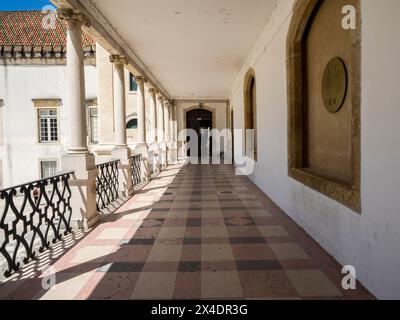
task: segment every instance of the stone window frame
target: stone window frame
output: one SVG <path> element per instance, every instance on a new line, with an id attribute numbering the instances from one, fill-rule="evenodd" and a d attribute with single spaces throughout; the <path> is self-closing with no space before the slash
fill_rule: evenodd
<path id="1" fill-rule="evenodd" d="M 91 111 L 96 108 L 98 113 L 97 118 L 99 118 L 99 115 L 100 111 L 98 106 L 98 102 L 97 98 L 92 98 L 94 99 L 88 99 L 86 100 L 87 114 L 86 113 L 87 121 L 87 125 L 88 145 L 91 146 L 96 146 L 101 142 L 95 142 L 92 140 L 93 130 L 91 120 Z M 100 136 L 100 131 L 99 127 L 98 128 L 98 136 Z M 98 121 L 98 126 L 99 126 L 99 120 Z"/>
<path id="2" fill-rule="evenodd" d="M 45 162 L 55 162 L 56 164 L 56 175 L 58 171 L 59 173 L 60 171 L 60 161 L 58 158 L 52 157 L 48 157 L 50 158 L 39 158 L 38 161 L 38 178 L 39 180 L 43 179 L 47 179 L 48 178 L 43 178 L 42 173 L 42 163 Z"/>
<path id="3" fill-rule="evenodd" d="M 244 128 L 245 130 L 244 135 L 245 153 L 247 157 L 247 136 L 248 118 L 247 114 L 249 109 L 251 108 L 250 103 L 251 103 L 250 98 L 251 92 L 250 92 L 252 81 L 254 81 L 254 90 L 255 94 L 253 98 L 253 102 L 254 104 L 251 116 L 253 117 L 254 131 L 254 158 L 252 157 L 255 162 L 258 158 L 258 150 L 257 146 L 258 142 L 257 135 L 257 87 L 256 74 L 254 68 L 250 68 L 245 75 L 244 80 L 243 90 L 244 106 Z"/>
<path id="4" fill-rule="evenodd" d="M 61 143 L 61 123 L 60 119 L 61 117 L 60 112 L 60 108 L 62 104 L 62 100 L 60 99 L 32 99 L 33 104 L 35 109 L 36 125 L 36 140 L 37 144 L 42 145 L 56 145 Z M 57 141 L 47 142 L 41 142 L 40 139 L 40 134 L 39 113 L 40 109 L 56 109 L 57 111 L 57 133 L 58 137 Z"/>
<path id="5" fill-rule="evenodd" d="M 361 215 L 361 162 L 360 158 L 361 148 L 360 112 L 361 102 L 361 89 L 360 85 L 361 73 L 361 13 L 359 0 L 357 4 L 357 36 L 354 45 L 354 61 L 356 61 L 351 81 L 354 82 L 352 96 L 352 120 L 351 163 L 352 179 L 349 183 L 308 171 L 304 164 L 304 155 L 306 150 L 305 139 L 304 112 L 304 65 L 303 38 L 308 24 L 321 0 L 296 0 L 293 10 L 293 14 L 289 29 L 287 40 L 287 79 L 288 101 L 288 176 L 318 192 L 346 206 Z"/>

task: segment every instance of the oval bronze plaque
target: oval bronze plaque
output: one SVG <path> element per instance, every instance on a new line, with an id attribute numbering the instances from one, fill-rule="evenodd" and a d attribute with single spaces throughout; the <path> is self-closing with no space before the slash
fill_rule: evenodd
<path id="1" fill-rule="evenodd" d="M 341 58 L 337 57 L 330 60 L 324 72 L 322 84 L 322 94 L 323 102 L 326 108 L 329 112 L 334 113 L 338 112 L 343 105 L 345 100 L 347 89 L 348 82 L 347 75 L 346 66 Z"/>

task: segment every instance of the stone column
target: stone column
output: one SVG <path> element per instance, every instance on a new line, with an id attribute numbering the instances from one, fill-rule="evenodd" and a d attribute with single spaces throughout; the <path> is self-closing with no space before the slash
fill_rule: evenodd
<path id="1" fill-rule="evenodd" d="M 148 147 L 146 141 L 146 121 L 145 114 L 146 116 L 145 107 L 145 89 L 144 85 L 147 81 L 146 77 L 139 76 L 135 76 L 135 80 L 138 86 L 137 93 L 137 108 L 138 130 L 138 140 L 135 149 L 135 154 L 141 154 L 142 156 L 141 170 L 142 174 L 142 178 L 147 181 L 150 177 L 150 173 L 148 159 Z"/>
<path id="2" fill-rule="evenodd" d="M 164 130 L 164 99 L 161 95 L 157 95 L 157 99 L 158 103 L 157 110 L 158 114 L 157 115 L 157 140 L 160 144 L 161 143 L 165 141 Z"/>
<path id="3" fill-rule="evenodd" d="M 109 57 L 113 65 L 113 80 L 114 94 L 113 99 L 114 103 L 115 135 L 115 147 L 112 151 L 112 158 L 120 160 L 119 169 L 119 191 L 122 196 L 129 196 L 133 194 L 132 163 L 131 152 L 127 145 L 126 122 L 126 102 L 125 83 L 124 66 L 126 63 L 125 57 L 117 55 L 113 55 Z"/>
<path id="4" fill-rule="evenodd" d="M 166 165 L 168 165 L 171 161 L 171 151 L 170 132 L 170 115 L 169 110 L 170 104 L 169 100 L 165 99 L 164 106 L 164 120 L 165 140 L 165 149 Z"/>
<path id="5" fill-rule="evenodd" d="M 170 115 L 169 111 L 170 103 L 169 101 L 165 99 L 164 102 L 164 122 L 165 138 L 165 142 L 168 144 L 170 141 Z"/>
<path id="6" fill-rule="evenodd" d="M 171 135 L 172 155 L 173 161 L 177 161 L 177 142 L 176 123 L 176 107 L 174 103 L 172 103 L 170 107 L 170 111 L 171 119 L 170 123 L 171 125 Z"/>
<path id="7" fill-rule="evenodd" d="M 82 23 L 89 24 L 84 16 L 69 9 L 63 9 L 57 11 L 58 18 L 65 21 L 67 26 L 67 63 L 66 67 L 67 75 L 65 88 L 68 93 L 66 104 L 69 114 L 69 131 L 70 139 L 67 153 L 62 159 L 62 171 L 74 171 L 74 173 L 71 178 L 70 185 L 72 195 L 71 200 L 72 213 L 71 224 L 72 228 L 80 228 L 87 229 L 93 226 L 101 219 L 96 207 L 96 185 L 97 169 L 95 165 L 95 156 L 89 152 L 87 142 L 85 85 L 84 66 L 84 59 L 82 45 Z"/>
<path id="8" fill-rule="evenodd" d="M 156 95 L 157 91 L 153 88 L 149 88 L 148 93 L 149 91 L 150 97 L 150 111 L 151 133 L 149 150 L 149 154 L 150 152 L 153 154 L 149 155 L 149 160 L 151 156 L 151 161 L 149 161 L 149 166 L 151 166 L 153 170 L 158 170 L 159 168 L 158 160 L 159 154 L 159 149 L 157 141 L 157 102 Z"/>
<path id="9" fill-rule="evenodd" d="M 146 142 L 146 131 L 145 110 L 145 98 L 144 83 L 147 82 L 146 78 L 139 76 L 135 76 L 135 80 L 137 84 L 138 87 L 137 92 L 137 108 L 138 130 L 138 140 L 137 142 L 142 145 L 147 143 Z"/>
<path id="10" fill-rule="evenodd" d="M 173 124 L 173 128 L 174 126 L 173 133 L 175 145 L 177 148 L 178 134 L 177 117 L 178 117 L 177 112 L 177 107 L 174 103 L 173 108 L 173 117 L 174 115 Z"/>
<path id="11" fill-rule="evenodd" d="M 173 134 L 174 140 L 175 154 L 175 158 L 177 162 L 178 160 L 178 122 L 177 107 L 175 103 L 174 102 L 173 109 Z"/>
<path id="12" fill-rule="evenodd" d="M 161 167 L 165 165 L 165 143 L 164 112 L 164 99 L 162 95 L 158 95 L 157 97 L 158 105 L 157 110 L 158 108 L 157 125 L 157 138 L 159 145 L 160 150 L 159 155 L 159 170 L 161 170 Z"/>
<path id="13" fill-rule="evenodd" d="M 150 116 L 151 128 L 151 132 L 150 143 L 153 143 L 157 141 L 157 114 L 156 95 L 156 90 L 152 88 L 148 89 L 150 96 Z"/>
<path id="14" fill-rule="evenodd" d="M 126 60 L 124 57 L 115 55 L 110 56 L 110 60 L 113 64 L 113 78 L 114 94 L 113 99 L 114 103 L 115 135 L 115 146 L 118 147 L 127 148 L 126 121 L 126 105 L 125 88 L 124 67 Z"/>

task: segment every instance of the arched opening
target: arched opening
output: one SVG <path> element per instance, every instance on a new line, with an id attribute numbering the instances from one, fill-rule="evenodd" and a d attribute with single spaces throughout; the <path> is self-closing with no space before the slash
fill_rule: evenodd
<path id="1" fill-rule="evenodd" d="M 137 129 L 138 127 L 138 120 L 135 118 L 132 119 L 127 122 L 126 129 Z"/>
<path id="2" fill-rule="evenodd" d="M 186 112 L 186 128 L 191 129 L 195 131 L 198 137 L 198 154 L 199 158 L 203 156 L 208 156 L 203 154 L 202 153 L 202 146 L 208 143 L 208 155 L 211 159 L 212 151 L 212 141 L 211 137 L 206 141 L 202 141 L 201 136 L 201 130 L 213 130 L 213 112 L 201 108 L 197 108 L 199 109 L 194 109 Z M 190 150 L 187 151 L 187 156 L 190 157 Z M 188 141 L 190 139 L 188 136 Z"/>
<path id="3" fill-rule="evenodd" d="M 245 155 L 257 161 L 257 122 L 256 113 L 257 107 L 256 100 L 256 81 L 254 69 L 250 69 L 247 73 L 245 77 L 244 88 L 244 104 L 245 140 Z"/>

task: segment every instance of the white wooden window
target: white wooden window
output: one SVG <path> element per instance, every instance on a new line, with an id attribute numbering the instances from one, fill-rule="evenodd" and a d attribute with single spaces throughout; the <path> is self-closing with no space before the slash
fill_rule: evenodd
<path id="1" fill-rule="evenodd" d="M 51 177 L 56 175 L 58 170 L 57 165 L 57 161 L 53 160 L 45 160 L 40 162 L 41 178 L 44 179 Z"/>
<path id="2" fill-rule="evenodd" d="M 56 142 L 59 140 L 58 112 L 57 108 L 40 108 L 38 110 L 39 118 L 38 116 L 39 122 L 39 143 L 47 143 Z"/>
<path id="3" fill-rule="evenodd" d="M 89 117 L 90 137 L 90 143 L 93 144 L 98 144 L 99 140 L 99 132 L 98 113 L 98 108 L 89 108 Z"/>

